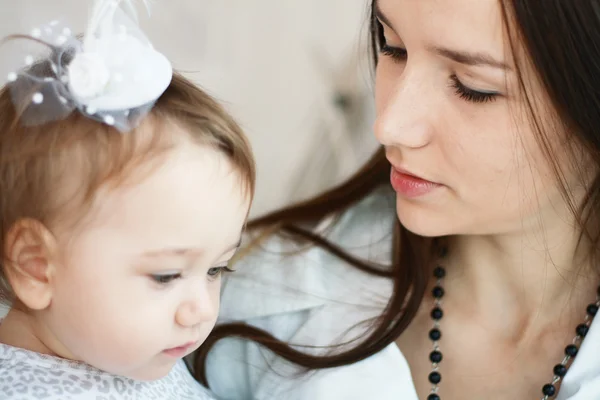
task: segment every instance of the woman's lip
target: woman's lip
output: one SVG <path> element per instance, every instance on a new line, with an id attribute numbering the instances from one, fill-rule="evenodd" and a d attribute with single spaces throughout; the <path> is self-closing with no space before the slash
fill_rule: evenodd
<path id="1" fill-rule="evenodd" d="M 392 186 L 397 193 L 408 198 L 416 198 L 425 195 L 442 186 L 440 184 L 426 180 L 401 169 L 392 166 L 391 171 L 390 179 Z"/>
<path id="2" fill-rule="evenodd" d="M 429 182 L 435 184 L 437 183 L 426 179 L 421 177 L 418 175 L 411 172 L 400 167 L 395 167 L 397 166 L 392 165 L 393 170 L 394 169 L 401 174 L 409 176 L 425 182 Z"/>

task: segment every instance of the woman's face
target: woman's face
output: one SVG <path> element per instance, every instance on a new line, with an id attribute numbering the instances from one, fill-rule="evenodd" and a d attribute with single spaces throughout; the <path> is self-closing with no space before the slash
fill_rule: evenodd
<path id="1" fill-rule="evenodd" d="M 499 3 L 495 0 L 378 0 L 376 6 L 378 21 L 382 25 L 385 39 L 379 55 L 376 77 L 376 95 L 377 117 L 375 128 L 376 137 L 385 146 L 387 157 L 392 165 L 391 181 L 397 193 L 397 214 L 406 228 L 420 235 L 435 236 L 454 234 L 499 234 L 516 232 L 540 222 L 539 217 L 562 215 L 566 209 L 554 172 L 531 124 L 519 86 L 512 53 L 508 44 Z M 567 185 L 576 180 L 561 142 L 566 136 L 546 130 L 550 146 L 554 151 L 557 163 L 566 171 Z M 530 98 L 539 99 L 534 106 L 537 110 L 549 110 L 547 97 L 530 69 L 524 68 L 521 72 Z M 539 111 L 538 119 L 549 122 L 554 114 L 550 111 Z"/>

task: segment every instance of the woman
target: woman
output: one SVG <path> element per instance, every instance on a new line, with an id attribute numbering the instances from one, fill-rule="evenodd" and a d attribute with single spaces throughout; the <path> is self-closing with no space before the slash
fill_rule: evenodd
<path id="1" fill-rule="evenodd" d="M 318 198 L 255 221 L 252 227 L 260 230 L 263 241 L 242 258 L 223 290 L 222 324 L 196 358 L 196 374 L 226 399 L 523 399 L 550 398 L 575 400 L 600 398 L 600 322 L 592 322 L 598 308 L 600 232 L 597 219 L 600 206 L 600 1 L 547 0 L 378 0 L 372 3 L 371 31 L 376 52 L 376 137 L 383 147 L 365 167 L 347 183 Z M 392 218 L 394 197 L 398 224 Z M 396 194 L 388 192 L 389 180 Z"/>

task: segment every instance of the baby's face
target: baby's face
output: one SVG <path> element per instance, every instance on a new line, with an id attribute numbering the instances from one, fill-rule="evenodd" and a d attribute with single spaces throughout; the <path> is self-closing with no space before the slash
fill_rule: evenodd
<path id="1" fill-rule="evenodd" d="M 52 305 L 39 316 L 50 334 L 51 346 L 62 356 L 82 361 L 108 372 L 142 380 L 157 379 L 167 374 L 178 359 L 193 351 L 204 341 L 214 325 L 218 314 L 221 270 L 236 252 L 249 206 L 249 198 L 243 193 L 241 180 L 226 158 L 212 149 L 192 144 L 181 144 L 166 156 L 165 160 L 149 177 L 134 185 L 100 193 L 90 218 L 74 235 L 58 236 L 59 244 L 64 251 L 60 266 L 56 268 Z"/>

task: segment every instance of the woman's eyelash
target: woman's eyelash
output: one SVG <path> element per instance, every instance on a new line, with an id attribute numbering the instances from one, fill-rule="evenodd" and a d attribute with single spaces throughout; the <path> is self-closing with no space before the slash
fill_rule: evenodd
<path id="1" fill-rule="evenodd" d="M 389 57 L 393 60 L 397 62 L 403 61 L 407 59 L 407 54 L 406 50 L 402 48 L 392 47 L 384 43 L 385 44 L 382 44 L 380 48 L 380 52 L 384 55 Z"/>
<path id="2" fill-rule="evenodd" d="M 477 103 L 483 103 L 492 101 L 496 99 L 499 93 L 491 92 L 485 92 L 477 91 L 467 87 L 460 81 L 456 75 L 450 76 L 451 86 L 455 91 L 460 98 L 470 102 Z"/>

